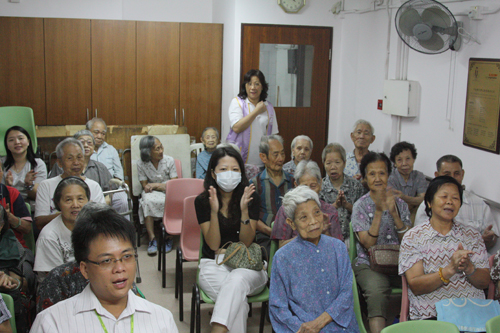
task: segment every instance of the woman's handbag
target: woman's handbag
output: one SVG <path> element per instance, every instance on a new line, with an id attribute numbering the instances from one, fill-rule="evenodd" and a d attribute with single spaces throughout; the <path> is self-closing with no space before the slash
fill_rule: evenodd
<path id="1" fill-rule="evenodd" d="M 370 260 L 370 268 L 374 271 L 387 275 L 398 275 L 399 253 L 400 245 L 396 244 L 390 245 L 375 245 L 369 248 L 368 253 Z"/>
<path id="2" fill-rule="evenodd" d="M 238 268 L 242 268 L 254 270 L 259 271 L 263 269 L 262 253 L 261 248 L 257 243 L 252 243 L 248 249 L 243 242 L 228 242 L 223 246 L 224 248 L 227 244 L 231 244 L 227 248 L 225 254 L 224 259 L 221 263 L 215 262 L 219 265 L 225 264 L 230 267 L 234 269 Z"/>
<path id="3" fill-rule="evenodd" d="M 500 315 L 500 304 L 494 300 L 484 299 L 460 298 L 453 298 L 442 300 L 436 303 L 437 320 L 453 323 L 458 327 L 460 331 L 473 332 L 485 332 L 486 330 L 485 325 L 488 320 L 499 315 Z"/>

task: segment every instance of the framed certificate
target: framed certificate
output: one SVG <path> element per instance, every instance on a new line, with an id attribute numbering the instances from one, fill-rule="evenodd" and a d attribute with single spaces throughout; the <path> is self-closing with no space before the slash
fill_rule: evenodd
<path id="1" fill-rule="evenodd" d="M 463 144 L 475 148 L 498 154 L 499 154 L 500 128 L 500 59 L 492 59 L 470 58 L 469 62 L 465 118 L 463 137 Z"/>

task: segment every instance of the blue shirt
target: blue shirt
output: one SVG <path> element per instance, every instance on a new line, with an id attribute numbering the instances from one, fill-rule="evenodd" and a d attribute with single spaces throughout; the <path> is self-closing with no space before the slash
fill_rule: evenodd
<path id="1" fill-rule="evenodd" d="M 358 164 L 355 156 L 354 151 L 347 153 L 346 158 L 346 163 L 344 171 L 345 172 L 343 173 L 349 177 L 353 177 L 357 174 L 360 174 L 359 164 Z"/>
<path id="2" fill-rule="evenodd" d="M 352 288 L 353 277 L 350 262 L 345 244 L 341 241 L 322 234 L 317 245 L 303 239 L 299 236 L 277 251 L 274 257 L 271 276 L 269 304 L 270 308 L 270 317 L 273 328 L 276 332 L 297 332 L 303 323 L 314 320 L 326 311 L 334 320 L 324 327 L 320 332 L 359 332 L 358 324 L 355 317 Z"/>
<path id="3" fill-rule="evenodd" d="M 124 176 L 123 169 L 117 150 L 113 146 L 103 142 L 99 149 L 91 155 L 91 159 L 102 163 L 106 166 L 112 177 L 124 180 Z"/>
<path id="4" fill-rule="evenodd" d="M 212 155 L 212 151 L 210 153 L 205 150 L 198 154 L 196 162 L 196 178 L 200 179 L 204 179 L 205 178 L 209 163 L 210 160 Z"/>

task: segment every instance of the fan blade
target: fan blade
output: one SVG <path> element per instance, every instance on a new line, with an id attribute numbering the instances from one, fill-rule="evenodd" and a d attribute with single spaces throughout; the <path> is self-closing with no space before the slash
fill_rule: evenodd
<path id="1" fill-rule="evenodd" d="M 435 27 L 439 27 L 444 29 L 449 27 L 451 24 L 451 20 L 448 14 L 438 7 L 437 8 L 436 6 L 425 9 L 422 14 L 422 20 L 427 23 Z"/>
<path id="2" fill-rule="evenodd" d="M 441 50 L 444 45 L 444 41 L 443 40 L 438 34 L 434 33 L 433 33 L 432 37 L 428 40 L 418 40 L 421 46 L 429 50 L 433 51 L 437 51 Z"/>
<path id="3" fill-rule="evenodd" d="M 403 33 L 408 36 L 414 36 L 413 29 L 416 24 L 420 22 L 421 22 L 421 18 L 417 10 L 410 8 L 402 13 L 400 16 L 399 21 L 399 27 L 402 33 Z"/>

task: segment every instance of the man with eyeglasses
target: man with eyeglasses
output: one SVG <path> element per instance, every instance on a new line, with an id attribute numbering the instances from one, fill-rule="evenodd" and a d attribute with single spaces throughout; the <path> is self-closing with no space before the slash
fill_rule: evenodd
<path id="1" fill-rule="evenodd" d="M 137 296 L 131 290 L 135 278 L 137 254 L 134 247 L 136 234 L 132 224 L 107 205 L 93 203 L 89 203 L 79 216 L 72 234 L 72 241 L 76 261 L 79 262 L 82 275 L 90 282 L 81 293 L 57 304 L 39 313 L 31 329 L 31 333 L 44 332 L 50 333 L 63 332 L 81 333 L 92 332 L 166 332 L 179 333 L 170 311 Z"/>

